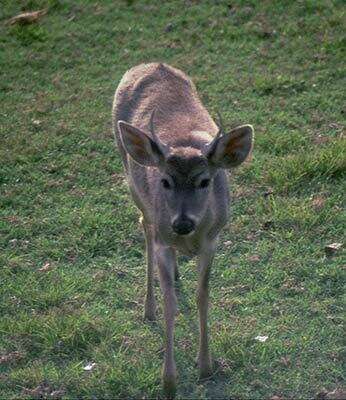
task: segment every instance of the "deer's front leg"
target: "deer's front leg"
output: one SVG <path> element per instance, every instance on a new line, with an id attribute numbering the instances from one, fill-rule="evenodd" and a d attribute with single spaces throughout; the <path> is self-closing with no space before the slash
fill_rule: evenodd
<path id="1" fill-rule="evenodd" d="M 165 351 L 163 371 L 163 386 L 166 396 L 170 397 L 174 397 L 176 390 L 176 369 L 174 357 L 174 322 L 176 311 L 176 300 L 174 284 L 174 277 L 176 260 L 175 251 L 171 248 L 163 246 L 158 246 L 157 255 L 157 259 L 164 305 L 165 333 Z"/>
<path id="2" fill-rule="evenodd" d="M 142 222 L 144 230 L 146 243 L 147 269 L 147 287 L 145 300 L 144 313 L 144 318 L 150 321 L 154 321 L 156 317 L 155 315 L 156 311 L 156 304 L 154 290 L 154 270 L 155 266 L 154 243 L 154 227 L 144 222 Z"/>
<path id="3" fill-rule="evenodd" d="M 199 255 L 198 264 L 199 276 L 197 296 L 197 303 L 199 314 L 200 329 L 199 346 L 199 351 L 197 360 L 200 372 L 200 378 L 206 378 L 212 374 L 212 364 L 209 351 L 208 340 L 208 329 L 207 325 L 208 313 L 209 287 L 209 278 L 211 266 L 215 251 L 215 244 L 207 246 L 204 250 L 203 253 Z"/>

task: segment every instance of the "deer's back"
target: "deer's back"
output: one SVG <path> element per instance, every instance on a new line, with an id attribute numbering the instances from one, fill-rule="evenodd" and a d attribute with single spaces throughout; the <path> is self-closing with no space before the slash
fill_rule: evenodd
<path id="1" fill-rule="evenodd" d="M 196 89 L 192 81 L 183 72 L 165 64 L 156 63 L 142 64 L 131 69 L 124 75 L 117 89 L 114 104 L 114 120 L 124 120 L 144 130 L 148 130 L 149 120 L 152 110 L 156 109 L 154 125 L 158 136 L 162 142 L 174 146 L 193 131 L 205 131 L 214 134 L 217 128 L 206 110 L 199 100 Z"/>

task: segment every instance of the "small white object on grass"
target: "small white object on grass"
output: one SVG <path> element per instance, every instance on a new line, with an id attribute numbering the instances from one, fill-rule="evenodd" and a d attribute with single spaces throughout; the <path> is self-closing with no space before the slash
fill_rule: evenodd
<path id="1" fill-rule="evenodd" d="M 91 371 L 96 365 L 96 363 L 88 363 L 84 368 L 83 366 L 83 370 L 87 371 Z"/>
<path id="2" fill-rule="evenodd" d="M 268 338 L 268 336 L 263 336 L 259 335 L 255 337 L 255 340 L 262 342 L 265 342 Z"/>
<path id="3" fill-rule="evenodd" d="M 326 246 L 325 247 L 325 251 L 326 255 L 330 257 L 337 253 L 339 251 L 340 251 L 342 247 L 342 243 L 333 243 Z"/>

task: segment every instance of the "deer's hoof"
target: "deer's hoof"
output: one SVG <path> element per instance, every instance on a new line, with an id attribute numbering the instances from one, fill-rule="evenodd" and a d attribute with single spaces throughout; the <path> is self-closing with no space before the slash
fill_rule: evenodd
<path id="1" fill-rule="evenodd" d="M 149 310 L 145 310 L 144 313 L 144 319 L 145 321 L 149 321 L 152 322 L 156 320 L 156 315 L 155 311 Z"/>
<path id="2" fill-rule="evenodd" d="M 164 365 L 162 373 L 163 389 L 164 394 L 166 399 L 172 399 L 175 397 L 176 391 L 176 386 L 177 376 L 176 367 L 174 361 L 171 363 L 166 361 Z"/>
<path id="3" fill-rule="evenodd" d="M 204 366 L 201 368 L 200 369 L 199 373 L 199 377 L 202 381 L 203 380 L 210 378 L 213 374 L 213 370 L 211 366 L 212 365 L 207 365 L 209 366 Z"/>
<path id="4" fill-rule="evenodd" d="M 174 399 L 174 398 L 176 394 L 176 376 L 174 375 L 170 375 L 172 376 L 164 376 L 163 379 L 163 389 L 165 397 L 165 398 L 170 399 Z"/>
<path id="5" fill-rule="evenodd" d="M 210 358 L 208 357 L 207 359 L 203 360 L 202 360 L 198 358 L 196 362 L 199 368 L 199 378 L 202 380 L 206 379 L 213 375 L 213 371 L 212 362 Z"/>

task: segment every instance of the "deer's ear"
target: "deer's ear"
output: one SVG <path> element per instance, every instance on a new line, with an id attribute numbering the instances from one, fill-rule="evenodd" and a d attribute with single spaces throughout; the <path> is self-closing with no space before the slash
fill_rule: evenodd
<path id="1" fill-rule="evenodd" d="M 244 125 L 233 129 L 228 133 L 216 139 L 208 151 L 207 157 L 210 163 L 215 165 L 220 168 L 233 168 L 239 165 L 247 158 L 251 151 L 253 146 L 254 131 L 252 125 Z"/>
<path id="2" fill-rule="evenodd" d="M 143 131 L 123 121 L 118 121 L 118 128 L 122 142 L 126 151 L 132 158 L 135 161 L 139 164 L 145 166 L 158 166 L 160 162 L 164 159 L 163 155 L 157 144 Z"/>

